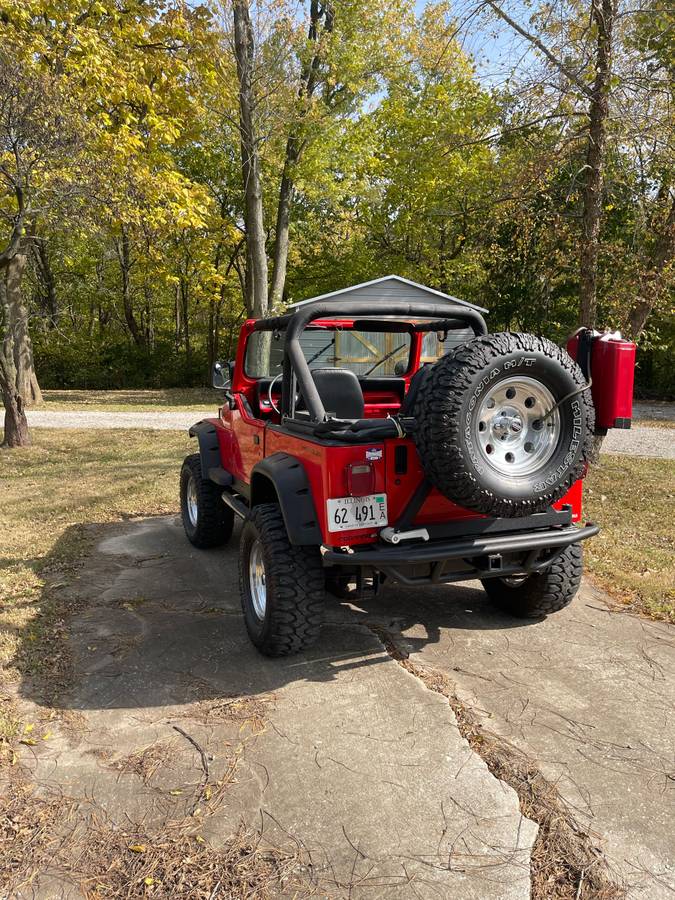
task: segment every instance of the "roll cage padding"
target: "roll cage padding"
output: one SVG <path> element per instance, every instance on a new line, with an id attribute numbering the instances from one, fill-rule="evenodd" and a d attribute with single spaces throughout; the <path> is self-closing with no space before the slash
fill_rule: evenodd
<path id="1" fill-rule="evenodd" d="M 204 480 L 209 480 L 209 470 L 212 468 L 219 468 L 221 464 L 220 449 L 215 425 L 207 420 L 201 420 L 190 427 L 188 431 L 189 436 L 198 438 L 202 476 Z"/>
<path id="2" fill-rule="evenodd" d="M 279 320 L 279 327 L 285 326 L 285 336 L 282 399 L 282 410 L 284 415 L 294 415 L 294 393 L 292 389 L 292 376 L 294 372 L 311 419 L 317 423 L 326 420 L 326 411 L 312 378 L 298 337 L 311 321 L 322 318 L 372 316 L 372 301 L 316 301 L 301 307 L 291 316 Z M 387 302 L 386 310 L 387 316 L 399 316 L 411 318 L 433 318 L 447 321 L 451 319 L 469 326 L 476 336 L 487 334 L 487 327 L 481 314 L 473 309 L 451 304 L 413 303 L 405 301 Z"/>
<path id="3" fill-rule="evenodd" d="M 273 486 L 284 520 L 290 543 L 294 545 L 321 545 L 323 539 L 306 470 L 301 462 L 293 456 L 279 452 L 262 460 L 254 466 L 251 475 L 251 509 L 258 503 L 272 501 L 276 498 L 269 496 L 269 484 Z"/>

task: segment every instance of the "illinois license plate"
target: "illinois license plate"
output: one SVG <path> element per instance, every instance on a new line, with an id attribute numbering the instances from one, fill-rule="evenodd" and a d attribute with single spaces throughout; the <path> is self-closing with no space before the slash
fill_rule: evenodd
<path id="1" fill-rule="evenodd" d="M 348 497 L 331 499 L 327 500 L 327 508 L 328 528 L 331 532 L 383 527 L 387 525 L 387 498 L 385 493 L 360 497 Z"/>

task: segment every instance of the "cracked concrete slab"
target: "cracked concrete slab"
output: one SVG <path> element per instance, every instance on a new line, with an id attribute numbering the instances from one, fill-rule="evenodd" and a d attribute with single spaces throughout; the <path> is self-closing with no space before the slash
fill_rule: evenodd
<path id="1" fill-rule="evenodd" d="M 393 661 L 359 616 L 334 600 L 327 603 L 327 621 L 320 643 L 309 653 L 279 661 L 262 658 L 247 641 L 239 609 L 236 539 L 231 549 L 203 552 L 190 547 L 176 518 L 156 518 L 110 527 L 69 591 L 83 601 L 69 628 L 75 678 L 59 702 L 69 713 L 48 743 L 24 749 L 22 759 L 38 785 L 98 806 L 112 823 L 139 822 L 150 828 L 165 828 L 190 815 L 201 836 L 216 845 L 227 840 L 242 820 L 260 829 L 269 846 L 302 845 L 323 896 L 385 898 L 529 898 L 529 861 L 538 826 L 521 815 L 515 791 L 494 777 L 460 735 L 450 705 Z M 27 681 L 22 687 L 24 706 L 39 714 L 40 697 Z M 204 761 L 187 734 L 205 751 L 212 794 L 204 795 Z M 41 885 L 54 884 L 55 873 L 45 873 Z"/>
<path id="2" fill-rule="evenodd" d="M 503 736 L 540 763 L 543 773 L 556 785 L 580 824 L 597 834 L 613 871 L 635 900 L 671 898 L 675 895 L 675 632 L 670 625 L 635 618 L 608 604 L 602 594 L 585 583 L 571 606 L 541 622 L 514 621 L 491 607 L 478 583 L 412 590 L 389 587 L 355 614 L 383 623 L 393 635 L 398 632 L 414 663 L 446 672 L 456 686 L 458 697 L 479 716 L 485 727 Z"/>

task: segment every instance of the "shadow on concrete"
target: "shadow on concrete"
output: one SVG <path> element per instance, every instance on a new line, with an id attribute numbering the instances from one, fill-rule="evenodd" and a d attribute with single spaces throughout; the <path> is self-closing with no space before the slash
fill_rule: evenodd
<path id="1" fill-rule="evenodd" d="M 414 589 L 384 588 L 374 600 L 339 602 L 328 595 L 322 639 L 309 651 L 289 658 L 269 659 L 260 655 L 247 639 L 239 604 L 237 530 L 227 548 L 199 552 L 186 541 L 178 518 L 160 517 L 97 527 L 97 544 L 72 583 L 57 592 L 55 619 L 62 615 L 67 623 L 62 631 L 71 677 L 61 687 L 52 680 L 24 678 L 21 693 L 30 700 L 76 710 L 175 707 L 207 700 L 266 694 L 296 680 L 326 682 L 351 669 L 378 665 L 388 658 L 369 624 L 384 624 L 398 630 L 420 622 L 427 630 L 424 638 L 411 638 L 414 649 L 439 641 L 442 629 L 503 629 L 522 624 L 490 608 L 481 589 L 464 585 Z M 23 635 L 19 658 L 62 651 L 56 646 L 36 647 L 33 633 Z M 74 539 L 67 531 L 50 554 L 57 560 Z"/>

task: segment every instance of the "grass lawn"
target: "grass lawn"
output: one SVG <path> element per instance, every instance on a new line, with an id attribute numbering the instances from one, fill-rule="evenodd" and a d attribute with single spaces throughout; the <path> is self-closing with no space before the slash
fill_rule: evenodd
<path id="1" fill-rule="evenodd" d="M 585 564 L 594 581 L 620 602 L 645 615 L 675 623 L 675 581 L 673 561 L 675 557 L 675 461 L 608 455 L 603 455 L 599 466 L 592 467 L 585 485 L 584 518 L 598 523 L 602 529 L 600 534 L 586 543 Z"/>
<path id="2" fill-rule="evenodd" d="M 33 447 L 19 450 L 0 450 L 0 735 L 0 739 L 14 737 L 20 725 L 13 717 L 10 703 L 4 701 L 3 684 L 24 675 L 51 675 L 61 667 L 59 632 L 62 612 L 50 593 L 56 585 L 67 580 L 73 566 L 96 537 L 92 524 L 114 522 L 128 517 L 176 512 L 178 501 L 177 488 L 180 463 L 193 444 L 183 432 L 95 431 L 60 431 L 41 429 L 33 431 Z"/>
<path id="3" fill-rule="evenodd" d="M 205 388 L 185 388 L 146 390 L 118 390 L 112 391 L 78 390 L 43 390 L 44 404 L 39 409 L 50 411 L 98 411 L 123 412 L 200 410 L 206 408 L 216 409 L 222 401 L 222 392 Z"/>

